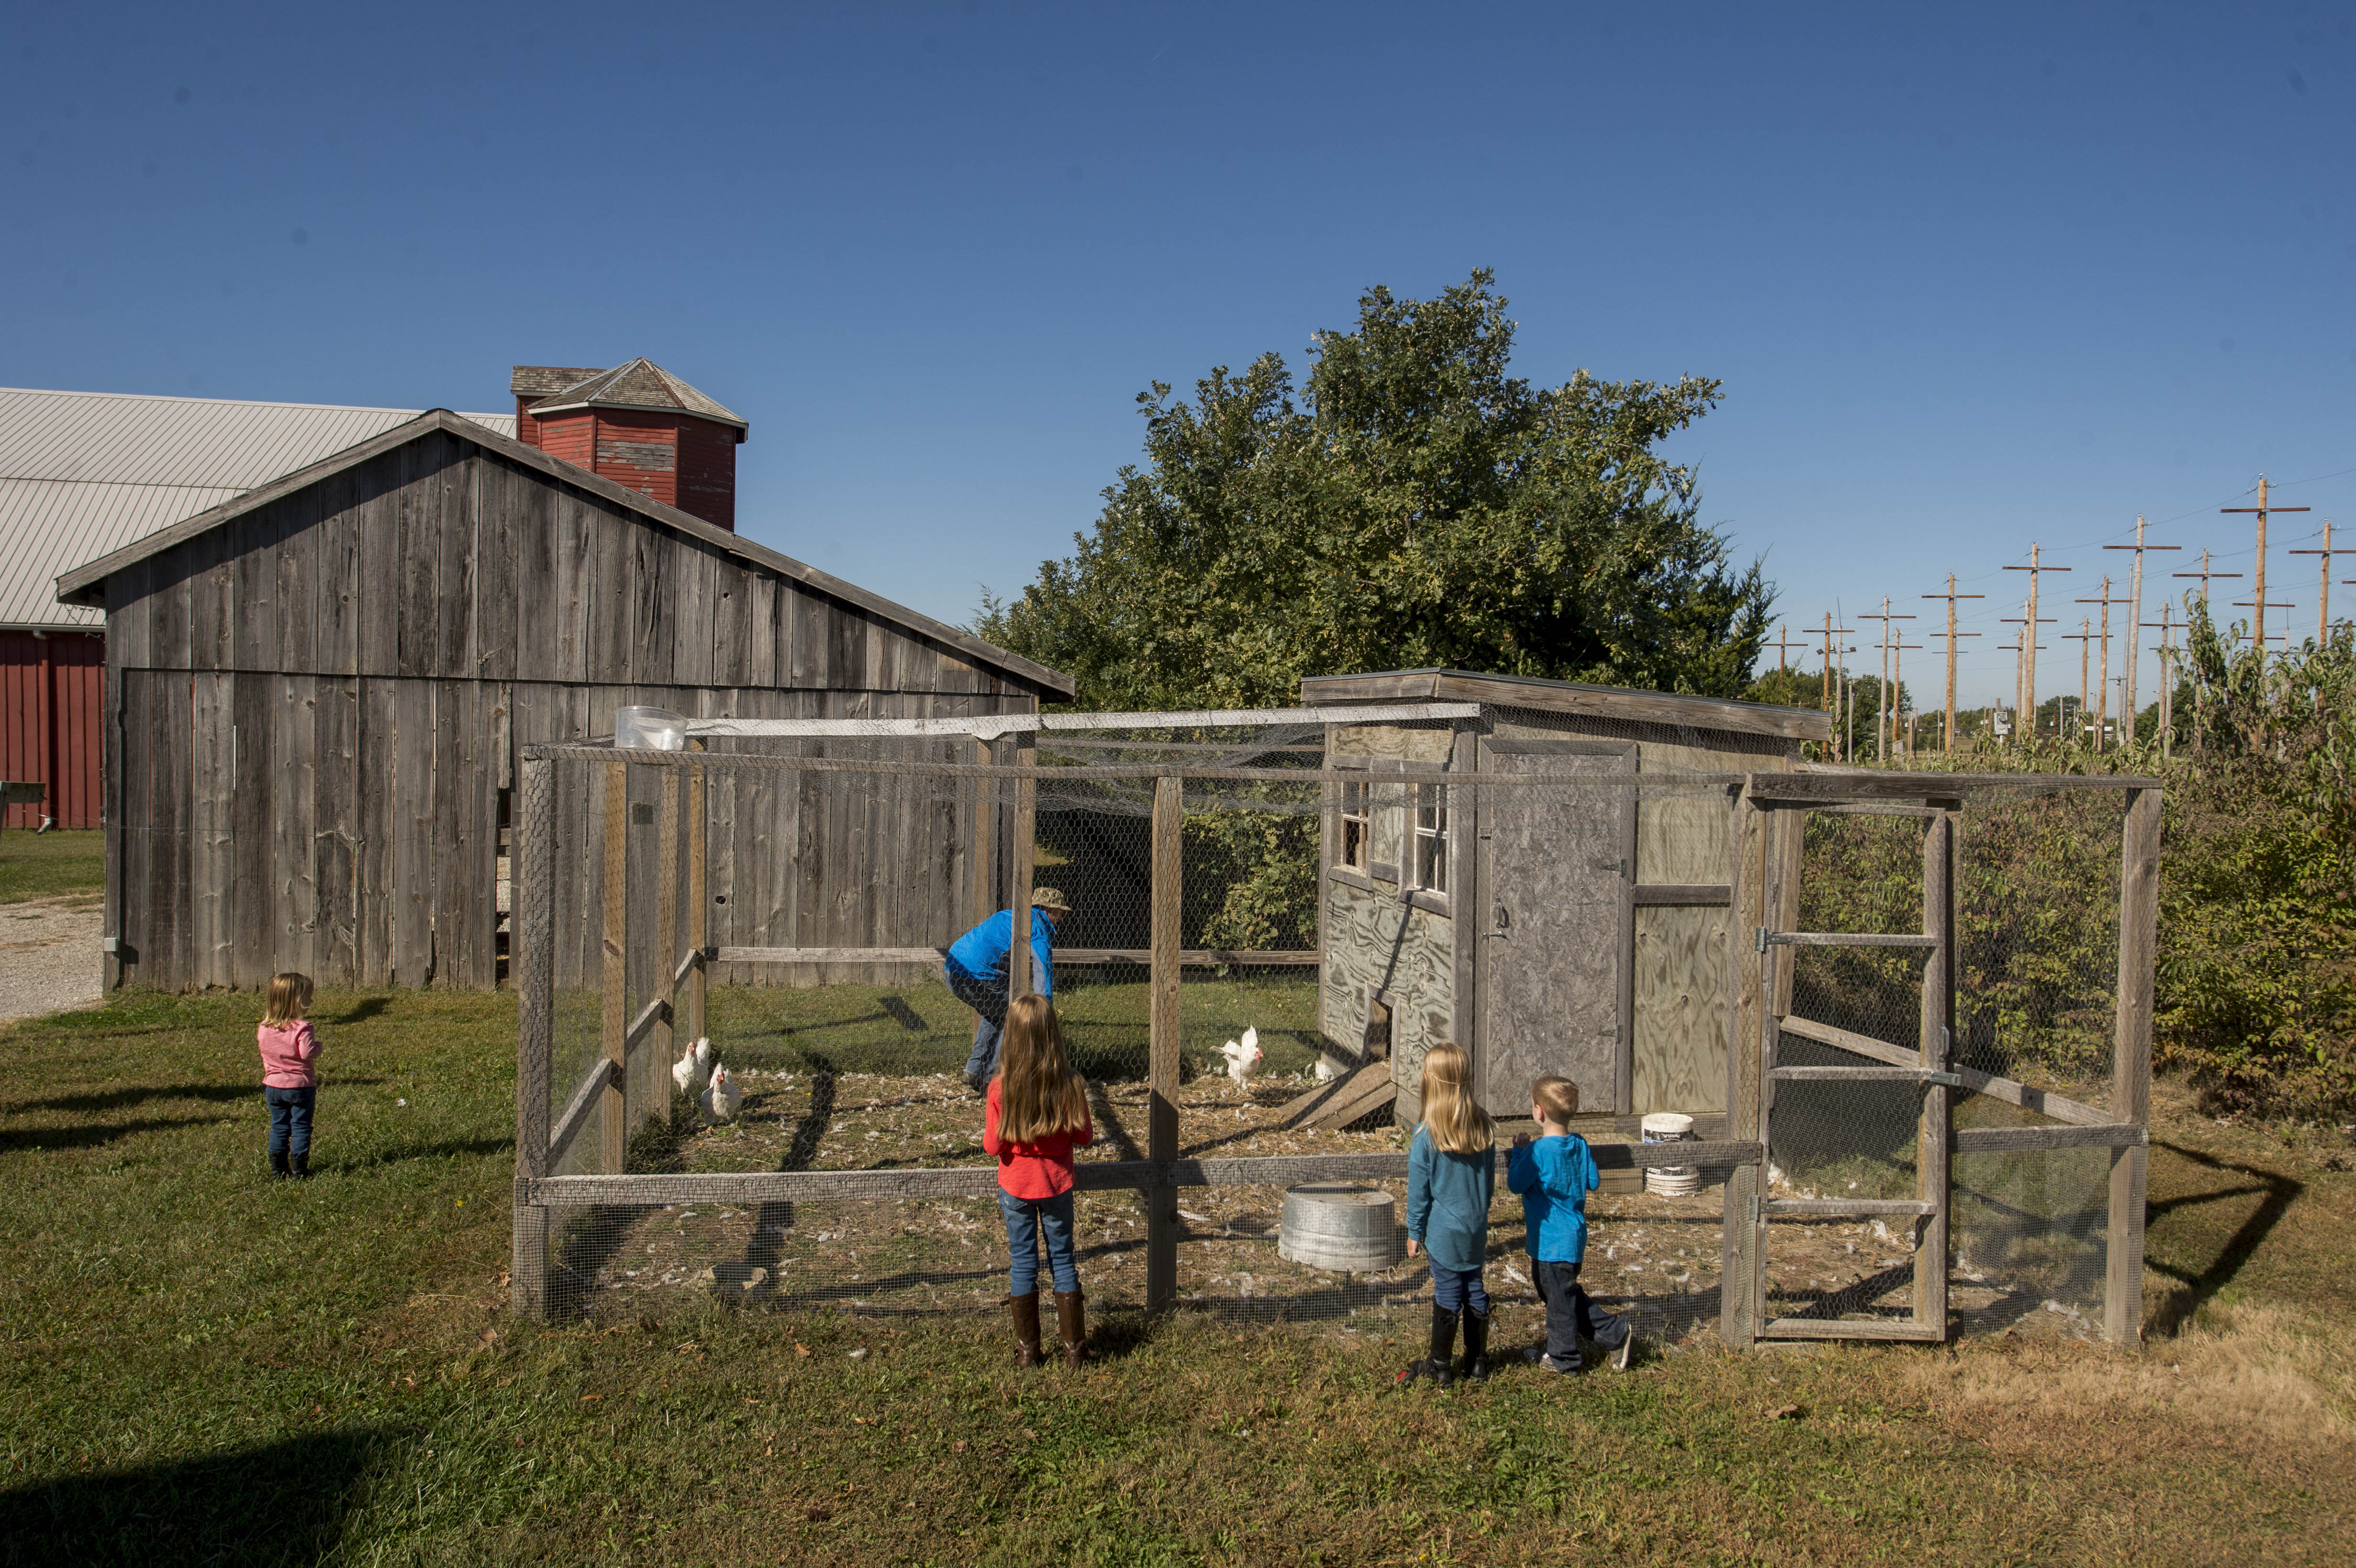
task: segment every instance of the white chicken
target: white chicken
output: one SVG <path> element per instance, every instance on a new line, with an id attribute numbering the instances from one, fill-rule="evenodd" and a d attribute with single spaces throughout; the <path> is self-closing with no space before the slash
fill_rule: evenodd
<path id="1" fill-rule="evenodd" d="M 1335 1066 L 1329 1059 L 1321 1055 L 1315 1065 L 1314 1072 L 1315 1082 L 1322 1084 L 1330 1083 L 1343 1075 L 1343 1070 Z"/>
<path id="2" fill-rule="evenodd" d="M 1227 1075 L 1238 1085 L 1247 1084 L 1262 1059 L 1263 1053 L 1258 1042 L 1256 1027 L 1248 1027 L 1240 1041 L 1232 1039 L 1220 1049 L 1227 1062 Z"/>
<path id="3" fill-rule="evenodd" d="M 707 1122 L 717 1125 L 734 1121 L 742 1103 L 742 1091 L 723 1063 L 716 1067 L 701 1098 L 701 1108 Z"/>
<path id="4" fill-rule="evenodd" d="M 717 1057 L 708 1037 L 701 1037 L 691 1045 L 673 1067 L 674 1083 L 679 1091 L 692 1099 L 701 1097 L 710 1079 Z"/>

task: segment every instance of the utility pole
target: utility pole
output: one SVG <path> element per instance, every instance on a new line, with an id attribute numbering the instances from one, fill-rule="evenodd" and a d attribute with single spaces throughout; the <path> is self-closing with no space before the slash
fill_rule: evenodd
<path id="1" fill-rule="evenodd" d="M 1834 716 L 1837 726 L 1839 715 L 1836 705 L 1837 691 L 1834 635 L 1850 634 L 1854 629 L 1834 627 L 1834 615 L 1828 613 L 1825 616 L 1822 676 L 1824 710 Z M 1834 761 L 1845 760 L 1844 731 L 1836 729 Z"/>
<path id="2" fill-rule="evenodd" d="M 1946 603 L 1946 679 L 1943 751 L 1952 755 L 1956 722 L 1955 697 L 1958 636 L 1978 636 L 1980 633 L 1957 633 L 1955 604 L 1958 599 L 1983 599 L 1982 594 L 1958 594 L 1955 590 L 1955 575 L 1950 571 L 1947 580 L 1947 592 L 1944 594 L 1924 594 L 1925 599 L 1944 599 Z"/>
<path id="3" fill-rule="evenodd" d="M 2110 605 L 2127 602 L 2110 598 L 2111 579 L 2104 578 L 2100 599 L 2080 599 L 2081 603 L 2097 603 L 2101 605 L 2101 686 L 2097 688 L 2098 720 L 2096 732 L 2096 751 L 2106 750 L 2109 697 Z"/>
<path id="4" fill-rule="evenodd" d="M 2054 624 L 2054 617 L 2037 617 L 2033 619 L 2006 617 L 2003 624 L 2020 625 L 2024 631 L 2017 639 L 2016 712 L 2019 717 L 2016 726 L 2016 742 L 2022 743 L 2035 733 L 2036 711 L 2032 705 L 2034 653 L 2042 645 L 2035 643 L 2035 625 Z M 2026 614 L 2033 614 L 2035 601 L 2033 594 L 2024 606 Z"/>
<path id="5" fill-rule="evenodd" d="M 2181 572 L 2173 574 L 2179 578 L 2198 578 L 2201 582 L 2201 604 L 2204 616 L 2208 613 L 2211 577 L 2238 579 L 2242 574 L 2235 572 L 2216 572 L 2211 570 L 2210 550 L 2204 547 L 2201 552 L 2201 569 L 2197 572 Z M 2205 681 L 2196 684 L 2196 703 L 2194 749 L 2197 754 L 2204 749 L 2207 688 Z M 2210 623 L 2213 633 L 2213 618 Z"/>
<path id="6" fill-rule="evenodd" d="M 2262 475 L 2258 482 L 2259 504 L 2254 507 L 2221 507 L 2221 513 L 2254 513 L 2256 520 L 2256 562 L 2254 571 L 2254 644 L 2259 650 L 2262 660 L 2266 639 L 2265 626 L 2266 549 L 2268 518 L 2272 512 L 2308 512 L 2309 507 L 2269 507 L 2269 481 Z"/>
<path id="7" fill-rule="evenodd" d="M 2140 629 L 2144 556 L 2146 550 L 2177 550 L 2182 547 L 2149 545 L 2145 544 L 2146 519 L 2140 514 L 2136 519 L 2136 537 L 2134 545 L 2108 545 L 2105 549 L 2121 550 L 2132 549 L 2135 553 L 2131 571 L 2129 626 Z M 2124 706 L 2130 726 L 2139 715 L 2137 679 L 2140 654 L 2138 630 L 2130 630 L 2126 653 Z"/>
<path id="8" fill-rule="evenodd" d="M 2040 546 L 2032 541 L 2030 563 L 2027 566 L 2006 566 L 2006 571 L 2025 571 L 2029 573 L 2029 589 L 2026 615 L 2030 630 L 2023 639 L 2023 711 L 2033 732 L 2036 706 L 2036 645 L 2034 626 L 2041 622 L 2038 611 L 2041 573 L 2047 571 L 2069 571 L 2069 567 L 2042 567 L 2040 557 Z"/>
<path id="9" fill-rule="evenodd" d="M 2198 578 L 2201 582 L 2201 601 L 2204 609 L 2208 606 L 2210 596 L 2210 581 L 2212 577 L 2222 579 L 2240 579 L 2242 573 L 2215 571 L 2211 567 L 2211 551 L 2204 547 L 2201 552 L 2201 569 L 2198 571 L 2175 572 L 2174 577 L 2188 579 Z"/>
<path id="10" fill-rule="evenodd" d="M 1925 645 L 1906 645 L 1901 641 L 1892 645 L 1891 705 L 1893 737 L 1899 719 L 1904 718 L 1905 731 L 1902 741 L 1897 747 L 1901 755 L 1911 758 L 1914 751 L 1914 731 L 1916 712 L 1905 709 L 1903 705 L 1902 651 L 1920 651 Z"/>
<path id="11" fill-rule="evenodd" d="M 1878 758 L 1885 761 L 1893 746 L 1896 713 L 1892 688 L 1892 623 L 1897 620 L 1917 618 L 1910 614 L 1893 614 L 1889 610 L 1890 598 L 1884 595 L 1880 613 L 1861 613 L 1860 619 L 1875 619 L 1882 624 L 1879 672 L 1880 688 L 1877 704 L 1877 741 Z"/>
<path id="12" fill-rule="evenodd" d="M 1776 646 L 1779 651 L 1779 674 L 1788 671 L 1788 651 L 1794 646 L 1804 647 L 1804 642 L 1794 644 L 1788 637 L 1788 626 L 1779 622 L 1779 639 L 1775 644 L 1762 645 Z"/>
<path id="13" fill-rule="evenodd" d="M 2329 561 L 2335 552 L 2332 547 L 2333 522 L 2328 518 L 2323 523 L 2322 534 L 2323 543 L 2321 549 L 2297 549 L 2287 552 L 2294 555 L 2313 555 L 2321 557 L 2317 646 L 2320 649 L 2329 644 L 2329 588 L 2332 581 L 2329 578 Z"/>
<path id="14" fill-rule="evenodd" d="M 2089 666 L 2088 654 L 2094 636 L 2091 627 L 2091 618 L 2082 616 L 2082 632 L 2078 634 L 2064 634 L 2062 640 L 2079 640 L 2082 645 L 2082 660 L 2080 704 L 2075 732 L 2083 743 L 2084 711 L 2088 697 Z"/>
<path id="15" fill-rule="evenodd" d="M 2156 624 L 2163 634 L 2158 654 L 2160 687 L 2158 703 L 2158 726 L 2163 762 L 2172 753 L 2172 698 L 2175 682 L 2171 669 L 2173 654 L 2170 622 L 2172 604 L 2163 601 L 2161 621 Z"/>

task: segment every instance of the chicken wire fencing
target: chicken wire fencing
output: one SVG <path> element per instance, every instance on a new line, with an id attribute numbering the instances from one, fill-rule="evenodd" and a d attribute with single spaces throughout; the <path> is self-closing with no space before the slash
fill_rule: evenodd
<path id="1" fill-rule="evenodd" d="M 1087 1079 L 1096 1143 L 1080 1153 L 1076 1237 L 1085 1289 L 1099 1311 L 1166 1307 L 1358 1324 L 1423 1300 L 1429 1275 L 1401 1254 L 1405 1156 L 1423 1053 L 1443 1039 L 1467 1044 L 1505 1151 L 1540 1072 L 1571 1076 L 1606 1179 L 1592 1200 L 1589 1288 L 1652 1337 L 1676 1339 L 1719 1322 L 1723 1270 L 1762 1266 L 1728 1239 L 1727 1178 L 1762 1154 L 1728 1115 L 1747 934 L 1735 908 L 1741 772 L 1635 768 L 1640 747 L 1696 742 L 1665 726 L 1499 737 L 1485 718 L 1431 717 L 1142 725 L 1014 735 L 699 733 L 697 752 L 544 746 L 526 752 L 518 822 L 518 977 L 524 994 L 516 1275 L 521 1307 L 552 1317 L 639 1316 L 708 1306 L 894 1313 L 974 1309 L 1003 1296 L 1007 1259 L 979 1098 L 964 1081 L 977 1016 L 943 976 L 948 948 L 1034 889 L 1061 894 L 1033 988 L 1051 990 L 1072 1063 Z M 1959 937 L 1959 977 L 1991 976 L 1986 1026 L 1957 1029 L 1954 1059 L 2095 1095 L 2085 1043 L 2112 991 L 2019 915 L 2049 894 L 2033 824 L 1999 834 L 2013 795 L 1986 793 L 1957 815 L 1990 814 L 1986 875 L 1958 831 Z M 1954 1266 L 1994 1279 L 1987 1323 L 2020 1321 L 2025 1291 L 2098 1313 L 2104 1206 L 2062 1179 L 2069 1162 L 1957 1151 Z M 1778 1084 L 1768 1198 L 1916 1189 L 1911 1085 Z M 1922 930 L 1920 819 L 1811 813 L 1799 884 L 1810 921 L 1873 932 L 1909 904 Z M 1912 952 L 1806 949 L 1781 1007 L 1835 1040 L 1917 1050 L 1922 959 Z M 1825 1237 L 1766 1250 L 1767 1316 L 1869 1320 L 1887 1306 L 1860 1294 L 1918 1225 L 1810 1216 Z M 1288 1189 L 1337 1183 L 1390 1194 L 1388 1232 L 1356 1238 L 1345 1268 L 1301 1261 L 1285 1237 Z M 1533 1314 L 1517 1206 L 1501 1191 L 1491 1231 L 1491 1290 L 1507 1316 Z M 1783 1035 L 1779 1063 L 1854 1061 L 1855 1050 Z M 1666 1135 L 1699 1143 L 1690 1166 L 1642 1140 Z M 2110 1151 L 2078 1148 L 2075 1169 L 2109 1171 Z M 1831 1252 L 1874 1264 L 1834 1281 Z M 2005 1104 L 2018 1125 L 2051 1119 Z"/>

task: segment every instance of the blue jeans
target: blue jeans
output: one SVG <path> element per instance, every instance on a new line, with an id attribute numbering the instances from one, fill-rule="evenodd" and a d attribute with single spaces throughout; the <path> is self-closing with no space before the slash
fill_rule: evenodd
<path id="1" fill-rule="evenodd" d="M 1532 1273 L 1547 1311 L 1547 1356 L 1566 1371 L 1579 1371 L 1583 1365 L 1580 1341 L 1583 1337 L 1607 1350 L 1615 1349 L 1631 1332 L 1624 1317 L 1597 1311 L 1579 1281 L 1581 1264 L 1531 1258 Z"/>
<path id="2" fill-rule="evenodd" d="M 977 1011 L 978 1019 L 973 1047 L 964 1072 L 969 1078 L 987 1079 L 995 1069 L 1008 1004 L 1007 983 L 1003 976 L 995 981 L 971 976 L 951 965 L 944 968 L 944 977 L 955 999 Z"/>
<path id="3" fill-rule="evenodd" d="M 265 1102 L 270 1115 L 269 1152 L 273 1156 L 286 1153 L 307 1154 L 311 1142 L 316 1088 L 284 1088 L 265 1086 Z"/>
<path id="4" fill-rule="evenodd" d="M 1474 1312 L 1485 1317 L 1491 1310 L 1481 1269 L 1459 1270 L 1446 1268 L 1435 1260 L 1430 1264 L 1435 1305 L 1442 1310 L 1458 1311 L 1469 1304 Z"/>
<path id="5" fill-rule="evenodd" d="M 1054 1285 L 1057 1292 L 1069 1294 L 1079 1290 L 1073 1243 L 1074 1200 L 1069 1192 L 1046 1200 L 1024 1200 L 1000 1189 L 999 1194 L 1011 1254 L 1010 1294 L 1018 1296 L 1033 1294 L 1037 1290 L 1038 1267 L 1037 1244 L 1044 1234 Z"/>

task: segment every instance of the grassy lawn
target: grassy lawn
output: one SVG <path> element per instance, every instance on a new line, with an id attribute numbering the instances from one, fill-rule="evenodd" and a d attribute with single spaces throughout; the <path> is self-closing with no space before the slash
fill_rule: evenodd
<path id="1" fill-rule="evenodd" d="M 1569 1382 L 1517 1369 L 1468 1395 L 1384 1392 L 1407 1349 L 1318 1329 L 1115 1319 L 1104 1362 L 1084 1375 L 1012 1371 L 998 1320 L 729 1313 L 541 1329 L 505 1316 L 513 1001 L 503 997 L 334 994 L 313 1011 L 327 1046 L 315 1181 L 265 1186 L 251 997 L 128 998 L 106 1008 L 0 1029 L 0 1562 L 391 1563 L 1520 1563 L 1596 1555 L 1630 1563 L 2340 1562 L 2356 1497 L 2348 1265 L 2356 1214 L 2345 1139 L 2217 1125 L 2169 1099 L 2154 1139 L 2148 1290 L 2157 1338 L 2143 1355 L 2047 1340 L 1732 1357 L 1699 1351 Z"/>
<path id="2" fill-rule="evenodd" d="M 86 898 L 93 902 L 104 895 L 103 833 L 94 829 L 36 833 L 20 830 L 0 831 L 0 904 L 20 902 L 37 899 Z"/>

